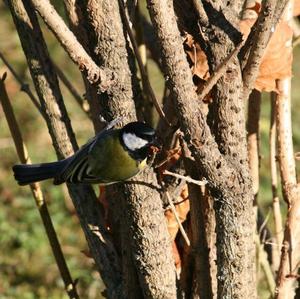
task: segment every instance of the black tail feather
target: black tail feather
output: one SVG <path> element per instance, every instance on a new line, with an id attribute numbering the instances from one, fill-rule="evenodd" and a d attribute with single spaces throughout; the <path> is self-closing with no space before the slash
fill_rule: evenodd
<path id="1" fill-rule="evenodd" d="M 65 166 L 65 160 L 64 160 L 56 162 L 37 164 L 24 164 L 14 165 L 13 168 L 15 178 L 17 181 L 19 185 L 25 185 L 44 180 L 56 177 L 63 169 Z"/>

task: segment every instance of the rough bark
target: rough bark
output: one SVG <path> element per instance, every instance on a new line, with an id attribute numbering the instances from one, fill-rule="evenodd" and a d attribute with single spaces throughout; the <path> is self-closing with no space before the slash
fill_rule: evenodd
<path id="1" fill-rule="evenodd" d="M 134 180 L 141 183 L 115 186 L 107 189 L 108 197 L 118 197 L 122 203 L 121 226 L 129 229 L 121 229 L 122 238 L 122 254 L 124 287 L 123 292 L 129 298 L 139 298 L 142 292 L 145 298 L 176 298 L 175 275 L 175 270 L 171 252 L 171 244 L 167 230 L 155 175 L 153 170 L 149 169 L 134 178 Z M 135 108 L 135 103 L 142 99 L 137 79 L 133 56 L 124 32 L 117 1 L 104 1 L 100 4 L 96 1 L 88 1 L 82 4 L 82 10 L 88 12 L 85 16 L 91 30 L 89 30 L 90 50 L 95 60 L 100 62 L 106 67 L 112 69 L 116 79 L 116 84 L 107 92 L 101 94 L 99 100 L 102 115 L 109 120 L 120 116 L 125 123 L 136 119 Z"/>
<path id="2" fill-rule="evenodd" d="M 248 171 L 246 137 L 243 101 L 240 100 L 240 92 L 242 85 L 240 68 L 238 63 L 235 59 L 222 80 L 217 84 L 213 99 L 216 103 L 217 115 L 220 122 L 218 136 L 214 139 L 208 126 L 204 115 L 198 108 L 197 99 L 192 82 L 192 76 L 187 63 L 176 22 L 171 1 L 147 0 L 151 18 L 158 36 L 162 50 L 162 55 L 165 75 L 168 79 L 168 86 L 175 96 L 174 103 L 176 107 L 182 130 L 185 134 L 185 138 L 198 166 L 209 181 L 208 185 L 215 200 L 217 226 L 218 298 L 255 298 L 255 285 L 253 279 L 253 270 L 254 256 L 252 203 L 253 199 L 251 182 Z M 212 15 L 213 19 L 209 23 L 217 25 L 205 32 L 219 32 L 215 45 L 213 40 L 209 40 L 212 45 L 209 58 L 212 69 L 216 68 L 220 59 L 233 48 L 232 40 L 238 42 L 240 35 L 220 12 L 206 2 L 207 15 Z M 216 38 L 215 34 L 207 38 L 212 37 Z"/>
<path id="3" fill-rule="evenodd" d="M 99 91 L 103 91 L 109 89 L 110 85 L 113 84 L 112 75 L 111 71 L 102 67 L 98 67 L 96 64 L 87 53 L 80 43 L 77 40 L 73 33 L 69 29 L 62 19 L 48 0 L 31 0 L 32 4 L 52 32 L 73 61 L 73 62 L 77 64 L 80 70 L 84 72 L 89 81 L 93 84 L 97 84 Z"/>
<path id="4" fill-rule="evenodd" d="M 292 298 L 295 294 L 300 257 L 300 229 L 299 225 L 300 215 L 300 185 L 297 181 L 292 136 L 291 111 L 291 77 L 277 81 L 277 87 L 280 93 L 276 97 L 276 123 L 277 133 L 278 155 L 283 196 L 288 205 L 288 211 L 281 251 L 280 263 L 277 275 L 276 282 L 275 298 L 278 299 Z"/>
<path id="5" fill-rule="evenodd" d="M 212 274 L 216 275 L 214 264 L 216 256 L 212 257 L 215 252 L 214 248 L 215 242 L 215 235 L 214 231 L 215 227 L 214 218 L 214 214 L 212 202 L 213 199 L 205 192 L 201 192 L 197 186 L 189 184 L 189 193 L 191 212 L 192 244 L 192 255 L 195 264 L 194 268 L 191 295 L 193 299 L 202 298 L 213 298 L 216 294 L 216 281 Z"/>
<path id="6" fill-rule="evenodd" d="M 215 244 L 216 239 L 215 230 L 215 217 L 213 207 L 213 200 L 204 186 L 200 187 L 194 184 L 188 184 L 190 207 L 191 242 L 191 244 L 189 255 L 190 262 L 185 265 L 181 279 L 182 288 L 187 298 L 199 299 L 202 298 L 216 298 L 216 292 L 217 288 L 215 276 L 216 274 L 216 266 L 215 261 L 216 257 Z M 191 178 L 199 179 L 199 172 L 196 168 L 191 158 L 191 154 L 184 142 L 181 142 L 181 147 L 183 151 L 184 163 L 187 173 Z M 190 266 L 192 262 L 193 267 Z"/>
<path id="7" fill-rule="evenodd" d="M 71 126 L 58 84 L 57 78 L 49 57 L 47 50 L 34 10 L 29 1 L 24 1 L 24 5 L 20 0 L 9 1 L 9 5 L 21 42 L 30 70 L 32 78 L 40 100 L 42 109 L 45 115 L 50 135 L 57 155 L 60 159 L 71 155 L 78 147 Z M 120 298 L 118 294 L 121 281 L 119 260 L 105 228 L 103 219 L 98 206 L 94 192 L 90 186 L 78 186 L 69 184 L 68 188 L 92 254 L 98 268 L 107 287 L 108 294 L 110 298 Z"/>

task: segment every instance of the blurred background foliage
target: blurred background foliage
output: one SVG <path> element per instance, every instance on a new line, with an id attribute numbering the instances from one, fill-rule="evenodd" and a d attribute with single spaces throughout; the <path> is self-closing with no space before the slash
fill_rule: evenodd
<path id="1" fill-rule="evenodd" d="M 14 180 L 11 169 L 12 165 L 19 162 L 1 106 L 0 105 L 0 247 L 0 298 L 30 299 L 35 298 L 68 298 L 65 293 L 63 284 L 56 265 L 37 209 L 28 187 L 19 187 Z M 51 182 L 47 181 L 42 184 L 54 225 L 57 231 L 60 242 L 73 278 L 78 280 L 78 290 L 82 298 L 101 298 L 100 294 L 104 288 L 94 267 L 92 260 L 86 255 L 87 245 L 65 186 L 53 187 Z M 2 62 L 0 60 L 0 75 L 8 71 L 6 86 L 22 131 L 32 162 L 51 161 L 56 159 L 46 125 L 39 113 Z M 0 1 L 0 50 L 22 78 L 27 83 L 33 88 L 24 55 L 20 46 L 20 42 L 9 12 L 4 3 Z M 259 196 L 259 204 L 265 216 L 271 214 L 271 193 L 270 170 L 268 154 L 268 135 L 270 120 L 270 107 L 269 94 L 264 94 L 262 105 L 261 126 L 261 184 Z M 79 72 L 58 44 L 53 36 L 41 22 L 45 38 L 52 59 L 63 70 L 65 74 L 83 96 L 83 85 Z M 82 144 L 93 135 L 92 124 L 66 89 L 60 83 L 73 128 L 79 143 Z M 295 152 L 300 152 L 300 86 L 299 82 L 300 74 L 300 48 L 295 50 L 293 73 L 293 123 Z M 151 81 L 158 98 L 162 97 L 164 84 L 163 77 L 153 62 L 149 60 L 148 68 Z M 261 298 L 265 298 L 264 293 L 265 286 L 262 281 L 260 289 Z M 63 14 L 62 4 L 56 1 L 58 10 Z M 268 219 L 268 224 L 271 230 L 273 225 L 271 215 Z M 300 162 L 298 161 L 297 166 L 299 175 Z M 285 204 L 281 203 L 284 211 Z"/>

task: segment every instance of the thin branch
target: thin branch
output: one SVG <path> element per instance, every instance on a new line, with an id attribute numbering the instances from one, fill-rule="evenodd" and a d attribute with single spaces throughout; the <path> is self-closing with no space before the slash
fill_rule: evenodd
<path id="1" fill-rule="evenodd" d="M 187 245 L 190 246 L 190 241 L 184 229 L 180 220 L 177 212 L 173 202 L 168 191 L 165 192 L 170 208 L 174 215 L 180 231 Z"/>
<path id="2" fill-rule="evenodd" d="M 204 186 L 208 183 L 205 179 L 204 181 L 195 180 L 188 176 L 185 176 L 171 172 L 167 170 L 166 169 L 163 173 L 163 174 L 175 177 L 186 181 L 187 182 L 192 183 L 199 186 Z"/>
<path id="3" fill-rule="evenodd" d="M 264 0 L 262 3 L 262 8 L 257 20 L 250 33 L 247 40 L 245 45 L 246 49 L 243 49 L 243 52 L 247 51 L 248 47 L 251 46 L 249 55 L 247 61 L 243 70 L 243 81 L 244 85 L 243 92 L 243 98 L 247 99 L 253 87 L 258 74 L 260 65 L 268 43 L 273 33 L 285 6 L 289 0 Z"/>
<path id="4" fill-rule="evenodd" d="M 65 289 L 70 299 L 79 298 L 77 292 L 75 283 L 72 278 L 65 259 L 56 233 L 42 192 L 39 183 L 34 183 L 30 185 L 31 191 L 43 222 L 48 239 L 51 246 L 52 250 L 54 256 L 62 278 L 65 286 Z M 0 100 L 2 104 L 3 110 L 10 129 L 11 135 L 14 141 L 17 152 L 21 163 L 27 164 L 31 163 L 30 159 L 28 155 L 27 149 L 22 137 L 20 129 L 17 122 L 9 99 L 6 90 L 4 80 L 5 82 L 6 72 L 0 79 Z"/>
<path id="5" fill-rule="evenodd" d="M 93 48 L 89 40 L 87 30 L 86 21 L 84 18 L 83 10 L 81 6 L 83 2 L 75 0 L 64 0 L 65 12 L 68 19 L 69 25 L 72 31 L 75 35 L 81 45 L 82 45 L 89 55 L 91 55 L 90 49 Z M 99 95 L 97 91 L 97 86 L 89 82 L 84 73 L 81 73 L 85 89 L 85 98 L 89 104 L 90 116 L 93 122 L 94 130 L 96 133 L 102 130 L 103 128 L 102 124 L 99 120 L 99 116 L 101 113 L 101 105 L 99 105 Z"/>
<path id="6" fill-rule="evenodd" d="M 244 44 L 244 43 L 243 39 L 229 54 L 224 60 L 216 69 L 213 74 L 204 84 L 202 89 L 198 94 L 198 95 L 200 99 L 204 99 L 206 96 L 211 90 L 217 82 L 224 74 L 227 71 L 228 67 L 236 56 Z"/>
<path id="7" fill-rule="evenodd" d="M 273 20 L 273 26 L 277 26 L 276 25 L 279 21 L 279 20 L 282 16 L 285 10 L 289 9 L 291 12 L 292 14 L 293 9 L 290 4 L 295 0 L 278 0 L 277 3 L 274 13 Z M 285 14 L 286 16 L 286 11 Z M 292 5 L 293 7 L 293 4 Z"/>
<path id="8" fill-rule="evenodd" d="M 273 16 L 277 1 L 278 0 L 264 0 L 262 3 L 262 7 L 260 13 L 256 22 L 254 26 L 255 31 L 250 32 L 248 39 L 251 42 L 253 38 L 253 40 L 248 59 L 246 64 L 243 70 L 243 80 L 244 84 L 243 97 L 246 101 L 253 87 L 255 81 L 258 74 L 260 64 L 264 53 L 270 38 L 273 24 Z M 253 37 L 252 32 L 255 32 Z"/>
<path id="9" fill-rule="evenodd" d="M 278 181 L 277 177 L 276 144 L 276 129 L 275 106 L 275 93 L 271 93 L 271 115 L 269 135 L 270 166 L 271 172 L 272 194 L 273 216 L 274 216 L 275 230 L 276 245 L 273 249 L 273 263 L 274 269 L 278 269 L 280 257 L 280 250 L 283 239 L 283 232 L 282 217 L 280 207 L 280 200 L 278 194 Z"/>
<path id="10" fill-rule="evenodd" d="M 58 65 L 56 64 L 52 61 L 58 76 L 63 83 L 69 91 L 76 101 L 77 103 L 80 107 L 88 116 L 90 119 L 90 109 L 88 105 L 75 88 L 65 75 Z"/>
<path id="11" fill-rule="evenodd" d="M 273 294 L 274 296 L 275 285 L 275 281 L 273 273 L 269 263 L 267 254 L 264 250 L 264 246 L 260 241 L 259 235 L 256 234 L 255 237 L 255 243 L 256 243 L 258 259 L 259 263 L 263 270 L 265 275 L 268 288 L 272 298 Z"/>
<path id="12" fill-rule="evenodd" d="M 207 26 L 209 23 L 209 19 L 201 1 L 193 0 L 193 4 L 200 20 L 201 20 L 201 22 L 206 24 Z"/>
<path id="13" fill-rule="evenodd" d="M 140 55 L 146 74 L 148 74 L 148 64 L 147 66 L 148 60 L 147 53 L 148 49 L 145 42 L 145 35 L 143 26 L 142 21 L 142 16 L 140 7 L 141 5 L 139 1 L 137 1 L 136 6 L 134 12 L 133 23 L 132 27 L 134 28 L 135 34 L 135 39 L 138 47 L 138 51 Z M 145 100 L 141 104 L 136 106 L 137 114 L 139 119 L 139 115 L 143 115 L 145 121 L 150 124 L 154 124 L 155 120 L 154 119 L 154 108 L 156 111 L 156 107 L 153 104 L 147 91 L 143 87 L 143 93 Z M 165 112 L 166 118 L 168 118 L 166 114 Z M 163 106 L 163 100 L 162 103 Z"/>
<path id="14" fill-rule="evenodd" d="M 300 185 L 297 181 L 296 172 L 296 166 L 293 145 L 292 131 L 291 112 L 291 77 L 275 81 L 278 92 L 275 96 L 276 123 L 278 155 L 283 196 L 288 205 L 288 211 L 284 233 L 283 244 L 279 268 L 277 274 L 275 296 L 276 299 L 293 298 L 295 293 L 295 287 L 294 282 L 296 282 L 300 258 L 300 229 L 299 225 L 300 213 Z M 291 0 L 285 12 L 284 18 L 289 24 L 293 16 L 293 1 Z M 292 50 L 292 40 L 290 40 L 288 45 Z"/>
<path id="15" fill-rule="evenodd" d="M 119 3 L 122 15 L 125 25 L 127 31 L 131 42 L 133 47 L 134 52 L 137 60 L 141 75 L 143 86 L 155 107 L 158 113 L 163 120 L 170 126 L 171 126 L 170 122 L 167 119 L 165 114 L 160 106 L 156 97 L 153 90 L 149 80 L 148 75 L 144 66 L 141 56 L 139 52 L 138 47 L 136 42 L 127 17 L 123 0 L 119 0 Z"/>
<path id="16" fill-rule="evenodd" d="M 21 86 L 21 91 L 24 91 L 28 95 L 32 102 L 41 114 L 43 117 L 43 114 L 39 103 L 38 100 L 32 92 L 29 86 L 29 84 L 23 82 L 21 78 L 17 73 L 12 66 L 0 51 L 0 57 L 4 63 L 8 68 L 18 82 Z"/>
<path id="17" fill-rule="evenodd" d="M 261 93 L 255 90 L 253 90 L 250 96 L 248 106 L 247 133 L 248 131 L 247 137 L 248 149 L 249 163 L 250 173 L 252 178 L 254 199 L 256 201 L 258 194 L 259 190 L 259 176 L 260 158 L 259 135 L 259 124 L 261 104 Z M 254 203 L 256 206 L 256 202 Z"/>
<path id="18" fill-rule="evenodd" d="M 86 72 L 87 77 L 90 82 L 98 85 L 100 91 L 103 92 L 107 90 L 113 82 L 111 70 L 104 68 L 98 67 L 78 41 L 72 31 L 67 27 L 65 23 L 48 0 L 31 0 L 32 3 L 49 28 L 54 34 L 65 50 L 69 55 L 73 62 L 77 64 L 80 70 Z"/>

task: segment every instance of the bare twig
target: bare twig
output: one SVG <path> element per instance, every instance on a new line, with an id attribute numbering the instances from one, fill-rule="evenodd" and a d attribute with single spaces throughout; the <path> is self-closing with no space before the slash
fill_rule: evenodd
<path id="1" fill-rule="evenodd" d="M 88 106 L 88 102 L 87 104 L 72 84 L 65 75 L 58 65 L 53 62 L 53 64 L 56 70 L 58 76 L 63 83 L 69 91 L 76 101 L 77 103 L 84 112 L 90 117 L 90 113 L 89 112 L 90 110 Z"/>
<path id="2" fill-rule="evenodd" d="M 167 157 L 161 161 L 156 165 L 155 164 L 155 168 L 159 168 L 171 160 L 174 156 L 175 155 L 180 153 L 181 149 L 178 147 L 179 148 L 174 148 L 173 153 L 169 155 L 167 155 Z"/>
<path id="3" fill-rule="evenodd" d="M 88 53 L 90 56 L 91 54 L 90 48 L 92 48 L 88 36 L 86 22 L 84 18 L 83 10 L 81 6 L 83 2 L 75 0 L 64 0 L 65 9 L 65 13 L 68 19 L 70 28 L 80 43 Z M 81 73 L 83 81 L 85 88 L 85 98 L 89 104 L 90 116 L 92 120 L 95 132 L 97 133 L 103 129 L 102 123 L 98 121 L 98 117 L 101 112 L 101 105 L 99 105 L 99 95 L 97 91 L 97 86 L 89 82 L 84 73 Z"/>
<path id="4" fill-rule="evenodd" d="M 224 74 L 227 71 L 228 67 L 236 56 L 240 50 L 244 43 L 243 39 L 234 49 L 224 60 L 222 64 L 217 67 L 213 74 L 204 84 L 202 88 L 198 93 L 198 95 L 200 99 L 204 99 L 206 95 L 210 92 L 213 87 L 217 82 Z"/>
<path id="5" fill-rule="evenodd" d="M 203 181 L 195 180 L 189 177 L 190 176 L 185 176 L 171 172 L 167 170 L 165 170 L 163 174 L 175 177 L 186 181 L 187 182 L 192 183 L 199 186 L 204 186 L 208 183 L 207 182 L 206 180 Z"/>
<path id="6" fill-rule="evenodd" d="M 253 31 L 249 33 L 248 40 L 254 38 L 253 44 L 250 50 L 249 56 L 246 64 L 243 70 L 243 78 L 244 86 L 243 97 L 246 101 L 252 89 L 257 76 L 260 64 L 268 42 L 270 38 L 273 24 L 273 14 L 276 6 L 277 0 L 264 0 L 262 3 L 262 8 L 257 20 L 253 28 L 255 28 L 255 37 L 252 36 Z"/>
<path id="7" fill-rule="evenodd" d="M 259 188 L 259 176 L 260 158 L 259 135 L 259 124 L 261 104 L 261 93 L 255 90 L 253 90 L 250 96 L 248 104 L 248 110 L 247 129 L 248 133 L 247 138 L 248 147 L 249 163 L 250 173 L 252 178 L 254 199 L 256 200 L 258 194 Z"/>
<path id="8" fill-rule="evenodd" d="M 243 81 L 244 85 L 243 92 L 243 98 L 247 99 L 250 93 L 253 88 L 265 50 L 270 39 L 272 34 L 273 33 L 285 6 L 289 0 L 262 0 L 262 8 L 257 20 L 251 31 L 245 44 L 246 49 L 251 46 L 249 55 L 247 61 L 243 70 Z M 248 50 L 243 49 L 244 52 Z"/>
<path id="9" fill-rule="evenodd" d="M 261 107 L 261 93 L 255 90 L 253 90 L 249 98 L 248 104 L 247 129 L 247 145 L 248 153 L 249 169 L 252 180 L 252 187 L 254 199 L 253 206 L 253 225 L 254 223 L 253 231 L 256 231 L 256 219 L 259 219 L 259 212 L 257 202 L 260 181 L 259 180 L 260 158 L 260 151 L 259 138 L 260 134 L 259 129 L 260 111 Z M 253 275 L 257 275 L 257 271 L 255 270 Z"/>
<path id="10" fill-rule="evenodd" d="M 20 77 L 9 62 L 7 60 L 1 52 L 0 53 L 0 57 L 4 63 L 8 68 L 18 82 L 21 86 L 21 91 L 24 91 L 29 97 L 35 106 L 41 114 L 43 117 L 43 114 L 39 103 L 37 98 L 36 97 L 32 92 L 29 86 L 29 84 L 24 83 Z"/>
<path id="11" fill-rule="evenodd" d="M 72 278 L 66 262 L 59 242 L 56 233 L 42 192 L 39 183 L 34 183 L 30 185 L 30 186 L 36 205 L 38 209 L 43 222 L 50 245 L 62 278 L 63 279 L 66 291 L 70 299 L 79 298 L 76 289 L 76 285 Z M 3 110 L 11 132 L 19 158 L 22 163 L 29 164 L 31 163 L 27 150 L 26 146 L 22 138 L 20 129 L 17 122 L 10 102 L 7 94 L 4 82 L 6 76 L 6 72 L 0 79 L 0 100 L 2 104 Z"/>
<path id="12" fill-rule="evenodd" d="M 179 227 L 179 229 L 187 245 L 190 246 L 190 241 L 182 225 L 178 215 L 175 207 L 168 191 L 165 192 L 165 193 L 170 207 L 174 215 L 176 220 Z"/>
<path id="13" fill-rule="evenodd" d="M 269 291 L 272 297 L 274 295 L 275 285 L 275 281 L 273 273 L 268 260 L 267 254 L 264 250 L 264 244 L 261 244 L 260 240 L 259 235 L 256 234 L 255 237 L 255 243 L 256 243 L 258 259 L 259 263 L 263 270 L 265 275 Z"/>
<path id="14" fill-rule="evenodd" d="M 204 8 L 202 2 L 195 0 L 193 0 L 193 4 L 198 15 L 200 20 L 202 21 L 202 23 L 208 24 L 209 22 L 209 20 Z"/>
<path id="15" fill-rule="evenodd" d="M 146 71 L 140 54 L 138 48 L 137 44 L 130 26 L 125 9 L 123 0 L 119 0 L 120 7 L 125 25 L 127 31 L 131 41 L 133 48 L 138 64 L 141 74 L 141 75 L 143 86 L 155 107 L 158 113 L 163 120 L 170 126 L 171 126 L 170 122 L 167 119 L 160 105 L 157 100 L 151 85 Z"/>
<path id="16" fill-rule="evenodd" d="M 133 22 L 133 26 L 135 33 L 135 39 L 138 47 L 138 51 L 140 55 L 146 74 L 148 74 L 148 64 L 147 66 L 148 60 L 147 53 L 148 49 L 145 42 L 146 38 L 145 35 L 142 21 L 143 19 L 140 8 L 141 4 L 139 1 L 137 1 L 132 22 Z M 154 106 L 146 89 L 143 89 L 143 94 L 146 100 L 136 107 L 138 117 L 139 119 L 139 115 L 143 115 L 146 122 L 150 124 L 154 124 L 154 108 L 156 111 L 156 107 Z M 165 113 L 167 119 L 168 119 L 166 111 L 162 111 Z M 161 120 L 166 123 L 163 119 Z M 127 8 L 128 14 L 129 12 Z M 162 103 L 163 105 L 163 100 Z"/>
<path id="17" fill-rule="evenodd" d="M 48 0 L 33 0 L 32 3 L 45 22 L 74 62 L 78 65 L 80 70 L 86 72 L 89 81 L 98 85 L 100 91 L 103 92 L 107 90 L 113 82 L 112 78 L 112 74 L 110 70 L 106 68 L 98 67 L 85 50 L 82 46 L 77 40 L 75 36 L 62 19 Z"/>
<path id="18" fill-rule="evenodd" d="M 274 221 L 275 225 L 275 231 L 276 245 L 273 249 L 273 263 L 274 269 L 278 269 L 280 257 L 280 250 L 283 239 L 283 232 L 282 217 L 280 207 L 280 200 L 278 194 L 278 185 L 277 172 L 276 149 L 276 130 L 275 107 L 275 97 L 276 97 L 275 93 L 271 93 L 271 116 L 269 136 L 270 161 L 271 174 L 272 188 L 273 210 Z"/>

